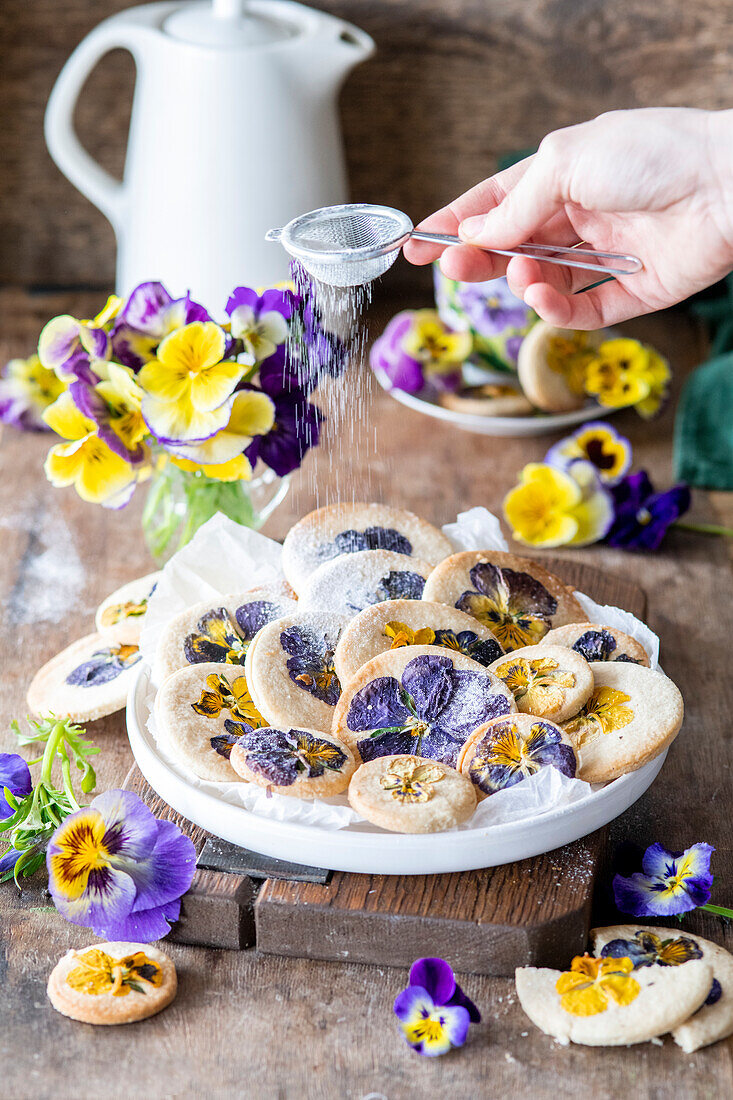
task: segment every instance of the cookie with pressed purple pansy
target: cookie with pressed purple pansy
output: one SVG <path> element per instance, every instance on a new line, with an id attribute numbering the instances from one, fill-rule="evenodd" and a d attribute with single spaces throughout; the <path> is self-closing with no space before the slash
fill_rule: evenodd
<path id="1" fill-rule="evenodd" d="M 100 604 L 95 616 L 95 624 L 96 630 L 115 641 L 130 644 L 138 644 L 148 604 L 161 575 L 159 571 L 129 582 L 114 591 Z"/>
<path id="2" fill-rule="evenodd" d="M 447 604 L 465 612 L 490 629 L 506 652 L 538 643 L 554 627 L 587 619 L 571 588 L 535 561 L 500 551 L 464 551 L 452 555 L 439 564 L 432 572 L 425 585 L 423 599 Z"/>
<path id="3" fill-rule="evenodd" d="M 308 514 L 291 529 L 283 544 L 282 563 L 286 578 L 300 595 L 308 577 L 322 564 L 341 555 L 367 550 L 385 550 L 435 565 L 452 552 L 451 543 L 440 530 L 410 511 L 376 503 L 342 503 L 326 506 Z"/>
<path id="4" fill-rule="evenodd" d="M 378 757 L 363 764 L 356 770 L 349 785 L 348 798 L 353 808 L 371 823 L 387 830 L 403 833 L 433 833 L 453 828 L 470 818 L 476 807 L 476 794 L 472 783 L 452 767 L 434 760 L 414 755 L 400 754 Z"/>
<path id="5" fill-rule="evenodd" d="M 352 618 L 367 607 L 389 600 L 420 600 L 432 568 L 427 562 L 387 550 L 365 550 L 341 556 L 322 565 L 309 576 L 300 594 L 299 609 L 306 611 L 324 610 Z"/>
<path id="6" fill-rule="evenodd" d="M 629 957 L 633 963 L 635 972 L 645 967 L 658 974 L 658 967 L 666 968 L 684 966 L 691 960 L 704 959 L 712 966 L 713 979 L 707 999 L 699 1009 L 685 1021 L 672 1030 L 672 1038 L 688 1054 L 733 1034 L 733 955 L 720 945 L 684 930 L 646 926 L 638 923 L 593 929 L 589 935 L 593 954 L 605 958 Z"/>
<path id="7" fill-rule="evenodd" d="M 519 711 L 560 722 L 574 716 L 587 701 L 593 691 L 594 679 L 589 663 L 578 653 L 567 647 L 542 645 L 517 649 L 493 662 L 489 667 L 513 693 Z"/>
<path id="8" fill-rule="evenodd" d="M 334 655 L 343 628 L 347 620 L 342 616 L 317 611 L 305 612 L 297 611 L 265 626 L 258 634 L 247 655 L 245 670 L 257 707 L 270 718 L 270 724 L 277 727 L 295 727 L 330 732 L 335 707 L 341 694 L 341 685 L 335 670 Z"/>
<path id="9" fill-rule="evenodd" d="M 137 645 L 116 642 L 103 634 L 95 633 L 74 642 L 44 665 L 34 676 L 27 693 L 27 702 L 30 712 L 36 716 L 52 713 L 60 717 L 67 716 L 76 722 L 88 722 L 116 712 L 124 707 L 130 687 L 138 670 L 141 655 Z"/>
<path id="10" fill-rule="evenodd" d="M 217 663 L 192 664 L 173 673 L 157 692 L 154 709 L 155 722 L 161 739 L 173 755 L 200 778 L 213 781 L 236 781 L 239 777 L 229 761 L 232 747 L 243 736 L 269 724 L 253 702 L 244 669 L 240 666 Z"/>
<path id="11" fill-rule="evenodd" d="M 155 682 L 161 683 L 174 672 L 189 665 L 212 662 L 243 665 L 247 651 L 257 632 L 265 625 L 296 610 L 297 602 L 288 596 L 289 587 L 285 583 L 256 587 L 245 592 L 199 603 L 174 616 L 162 631 L 156 650 L 154 674 Z"/>
<path id="12" fill-rule="evenodd" d="M 457 768 L 474 783 L 480 800 L 520 782 L 546 767 L 554 767 L 563 774 L 571 778 L 575 777 L 577 768 L 576 752 L 570 739 L 555 723 L 524 713 L 517 713 L 491 720 L 475 731 L 465 743 L 458 758 Z"/>
<path id="13" fill-rule="evenodd" d="M 367 663 L 345 687 L 334 715 L 332 734 L 352 748 L 358 760 L 365 762 L 385 755 L 406 754 L 431 758 L 454 767 L 463 744 L 477 728 L 493 718 L 514 712 L 516 707 L 512 694 L 501 681 L 480 664 L 461 653 L 430 646 L 413 646 L 384 652 Z"/>
<path id="14" fill-rule="evenodd" d="M 551 630 L 540 642 L 542 646 L 546 645 L 565 646 L 573 649 L 588 661 L 619 661 L 650 666 L 650 658 L 642 644 L 627 634 L 615 628 L 601 625 L 582 622 L 569 624 Z"/>
<path id="15" fill-rule="evenodd" d="M 366 608 L 347 624 L 343 632 L 335 653 L 335 666 L 342 683 L 346 683 L 368 661 L 386 651 L 417 645 L 435 645 L 453 652 L 460 652 L 487 667 L 503 654 L 503 650 L 489 629 L 468 615 L 446 605 L 420 600 L 389 600 Z"/>
<path id="16" fill-rule="evenodd" d="M 306 799 L 325 798 L 345 791 L 356 765 L 353 754 L 348 747 L 321 731 L 290 727 L 263 727 L 244 735 L 232 746 L 230 761 L 236 772 L 243 778 L 276 793 Z"/>

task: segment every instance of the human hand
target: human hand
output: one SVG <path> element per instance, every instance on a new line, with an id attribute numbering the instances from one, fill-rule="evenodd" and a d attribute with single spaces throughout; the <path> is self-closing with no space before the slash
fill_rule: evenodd
<path id="1" fill-rule="evenodd" d="M 586 123 L 553 132 L 544 139 L 536 154 L 479 184 L 421 223 L 419 229 L 456 234 L 466 243 L 446 248 L 412 240 L 403 247 L 407 260 L 424 265 L 440 256 L 440 267 L 447 277 L 469 282 L 486 280 L 506 274 L 511 289 L 548 322 L 564 328 L 594 329 L 672 305 L 725 276 L 733 266 L 733 111 L 709 112 L 677 107 L 610 112 Z M 527 242 L 569 245 L 582 240 L 595 250 L 638 255 L 644 271 L 617 278 L 583 294 L 574 293 L 595 280 L 591 272 L 544 264 L 526 257 L 507 259 L 478 249 L 482 245 L 508 249 Z"/>

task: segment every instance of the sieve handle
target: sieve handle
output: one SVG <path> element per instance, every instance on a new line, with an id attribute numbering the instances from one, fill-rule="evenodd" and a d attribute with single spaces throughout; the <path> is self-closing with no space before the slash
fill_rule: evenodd
<path id="1" fill-rule="evenodd" d="M 598 272 L 602 271 L 611 275 L 632 274 L 640 271 L 643 267 L 641 260 L 633 255 L 619 254 L 569 246 L 562 246 L 531 244 L 522 244 L 511 250 L 491 249 L 484 246 L 470 246 L 480 248 L 485 251 L 508 257 L 526 256 L 542 262 Z M 465 241 L 454 235 L 433 233 L 414 230 L 410 235 L 414 239 L 431 243 L 446 245 L 466 245 Z M 604 263 L 590 263 L 577 260 L 580 256 L 616 262 L 616 266 Z"/>

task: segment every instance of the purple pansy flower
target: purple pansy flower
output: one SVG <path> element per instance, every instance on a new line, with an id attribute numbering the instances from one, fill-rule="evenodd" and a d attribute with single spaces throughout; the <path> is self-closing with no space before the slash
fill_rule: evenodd
<path id="1" fill-rule="evenodd" d="M 334 668 L 333 660 L 338 638 L 333 636 L 327 631 L 317 631 L 312 627 L 291 626 L 280 633 L 280 645 L 290 655 L 287 661 L 287 668 L 291 679 L 296 685 L 330 706 L 335 706 L 341 694 L 341 687 Z"/>
<path id="2" fill-rule="evenodd" d="M 610 546 L 631 549 L 658 549 L 669 527 L 690 508 L 691 498 L 689 487 L 684 484 L 679 484 L 664 492 L 655 492 L 647 473 L 640 471 L 626 476 L 611 489 L 615 513 L 614 521 L 606 537 Z"/>
<path id="3" fill-rule="evenodd" d="M 232 337 L 238 341 L 237 351 L 244 356 L 244 361 L 250 364 L 267 360 L 287 340 L 289 328 L 288 324 L 293 312 L 293 296 L 288 290 L 268 289 L 261 296 L 256 290 L 246 287 L 235 288 L 227 302 L 226 311 L 230 319 Z"/>
<path id="4" fill-rule="evenodd" d="M 0 753 L 0 820 L 10 817 L 15 811 L 9 804 L 4 794 L 4 788 L 10 790 L 11 794 L 19 798 L 23 798 L 29 794 L 32 788 L 32 781 L 28 765 L 20 755 L 9 753 Z"/>
<path id="5" fill-rule="evenodd" d="M 386 376 L 393 387 L 409 393 L 416 393 L 423 389 L 425 380 L 422 364 L 404 351 L 402 343 L 412 325 L 412 313 L 408 311 L 398 314 L 389 322 L 381 336 L 373 343 L 370 355 L 370 363 L 373 369 L 381 370 Z"/>
<path id="6" fill-rule="evenodd" d="M 412 571 L 404 570 L 390 570 L 386 576 L 381 579 L 376 589 L 374 602 L 382 602 L 390 600 L 405 599 L 416 600 L 422 598 L 425 583 L 425 579 L 422 575 Z"/>
<path id="7" fill-rule="evenodd" d="M 66 677 L 65 682 L 71 685 L 85 688 L 96 687 L 109 682 L 134 665 L 142 658 L 137 645 L 119 644 L 97 650 L 85 661 L 70 671 Z"/>
<path id="8" fill-rule="evenodd" d="M 488 627 L 506 651 L 537 644 L 551 628 L 552 618 L 557 610 L 557 601 L 542 584 L 528 573 L 507 568 L 501 568 L 489 562 L 479 562 L 470 570 L 469 579 L 474 588 L 464 592 L 456 602 L 455 607 L 469 614 Z"/>
<path id="9" fill-rule="evenodd" d="M 480 640 L 474 631 L 467 630 L 456 632 L 449 629 L 440 629 L 435 631 L 435 645 L 461 652 L 487 667 L 497 659 L 502 656 L 504 651 L 495 639 Z"/>
<path id="10" fill-rule="evenodd" d="M 291 786 L 299 777 L 316 778 L 322 776 L 326 770 L 341 771 L 347 761 L 347 757 L 336 744 L 329 740 L 300 729 L 277 729 L 269 728 L 248 733 L 242 740 L 242 747 L 246 754 L 246 762 L 251 771 L 277 786 Z"/>
<path id="11" fill-rule="evenodd" d="M 281 478 L 299 467 L 307 451 L 318 444 L 322 417 L 318 408 L 309 402 L 298 392 L 284 392 L 277 396 L 271 395 L 275 408 L 275 418 L 273 426 L 266 435 L 256 436 L 251 444 L 244 452 L 252 466 L 260 459 Z"/>
<path id="12" fill-rule="evenodd" d="M 601 628 L 591 628 L 578 637 L 571 648 L 585 658 L 586 661 L 613 661 L 639 664 L 641 662 L 625 653 L 614 657 L 617 646 L 616 640 L 608 630 Z"/>
<path id="13" fill-rule="evenodd" d="M 372 526 L 360 531 L 351 529 L 340 532 L 334 537 L 335 556 L 366 550 L 384 549 L 409 556 L 412 552 L 412 546 L 408 539 L 395 529 Z"/>
<path id="14" fill-rule="evenodd" d="M 81 413 L 97 425 L 97 434 L 113 452 L 132 465 L 139 465 L 144 462 L 149 452 L 140 443 L 135 450 L 130 450 L 125 444 L 120 436 L 111 426 L 112 417 L 108 405 L 92 384 L 82 381 L 75 381 L 68 388 L 74 403 Z"/>
<path id="15" fill-rule="evenodd" d="M 463 283 L 457 293 L 457 299 L 471 325 L 482 336 L 496 336 L 504 333 L 507 328 L 521 328 L 527 325 L 530 312 L 529 308 L 512 293 L 504 279 L 498 279 L 484 287 Z"/>
<path id="16" fill-rule="evenodd" d="M 506 339 L 504 350 L 507 358 L 510 362 L 515 363 L 517 362 L 520 348 L 524 338 L 523 336 L 512 336 Z"/>
<path id="17" fill-rule="evenodd" d="M 637 917 L 666 917 L 690 911 L 709 902 L 713 878 L 710 872 L 710 859 L 715 849 L 707 843 L 696 843 L 683 852 L 669 852 L 658 842 L 647 848 L 642 860 L 642 871 L 626 877 L 617 874 L 613 880 L 613 889 L 616 906 L 622 912 Z"/>
<path id="18" fill-rule="evenodd" d="M 413 659 L 406 665 L 400 681 L 390 676 L 377 677 L 357 692 L 352 699 L 347 716 L 347 726 L 352 732 L 369 734 L 357 742 L 362 761 L 393 754 L 407 754 L 430 758 L 455 767 L 459 749 L 476 728 L 489 720 L 509 712 L 511 703 L 503 692 L 499 692 L 486 674 L 456 669 L 450 657 L 422 655 Z"/>
<path id="19" fill-rule="evenodd" d="M 174 300 L 160 282 L 149 282 L 141 284 L 133 290 L 113 326 L 111 333 L 111 339 L 114 356 L 123 364 L 137 371 L 146 363 L 154 358 L 158 346 L 165 337 L 175 330 L 195 321 L 207 321 L 212 320 L 204 307 L 193 301 L 189 295 Z"/>
<path id="20" fill-rule="evenodd" d="M 696 942 L 685 936 L 662 938 L 654 933 L 638 930 L 632 939 L 617 938 L 604 945 L 601 951 L 601 957 L 621 958 L 626 957 L 631 959 L 635 969 L 656 965 L 666 967 L 680 965 L 689 960 L 703 958 L 703 952 Z"/>
<path id="21" fill-rule="evenodd" d="M 552 724 L 538 719 L 533 722 L 528 736 L 523 736 L 515 722 L 509 717 L 506 721 L 495 723 L 476 746 L 475 753 L 469 766 L 468 775 L 484 794 L 491 795 L 502 789 L 513 786 L 547 766 L 551 766 L 570 778 L 574 778 L 576 773 L 576 756 L 571 746 L 563 742 L 560 730 Z"/>
<path id="22" fill-rule="evenodd" d="M 222 662 L 236 664 L 243 664 L 249 644 L 258 630 L 280 616 L 281 610 L 277 605 L 269 601 L 252 601 L 236 609 L 233 617 L 225 607 L 214 608 L 208 611 L 199 619 L 195 631 L 185 637 L 183 645 L 186 659 L 190 664 L 212 662 Z"/>
<path id="23" fill-rule="evenodd" d="M 172 822 L 156 819 L 138 796 L 128 791 L 112 790 L 94 798 L 89 806 L 68 816 L 53 834 L 47 850 L 49 889 L 57 909 L 69 922 L 91 928 L 102 939 L 150 942 L 165 936 L 180 913 L 180 899 L 190 885 L 195 871 L 196 853 L 193 843 Z"/>
<path id="24" fill-rule="evenodd" d="M 462 1046 L 466 1039 L 470 1023 L 480 1023 L 481 1017 L 476 1006 L 457 984 L 451 967 L 441 958 L 421 958 L 411 966 L 408 987 L 397 996 L 394 1002 L 394 1011 L 399 1020 L 404 1037 L 413 1050 L 424 1056 L 439 1056 L 454 1047 Z"/>

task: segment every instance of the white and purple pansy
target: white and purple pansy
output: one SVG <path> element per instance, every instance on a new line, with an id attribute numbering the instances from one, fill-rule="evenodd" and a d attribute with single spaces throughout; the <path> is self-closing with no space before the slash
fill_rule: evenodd
<path id="1" fill-rule="evenodd" d="M 329 631 L 294 625 L 287 628 L 280 635 L 280 644 L 288 655 L 287 666 L 290 678 L 295 684 L 329 706 L 335 706 L 341 694 L 341 686 L 334 668 L 334 654 L 338 638 Z"/>
<path id="2" fill-rule="evenodd" d="M 232 337 L 238 341 L 237 350 L 245 362 L 251 365 L 269 359 L 288 338 L 289 327 L 288 323 L 293 313 L 293 294 L 287 290 L 269 289 L 261 295 L 251 288 L 239 287 L 231 295 L 225 308 L 230 320 Z"/>
<path id="3" fill-rule="evenodd" d="M 365 733 L 364 737 L 356 741 L 363 762 L 388 755 L 406 754 L 435 759 L 454 768 L 460 747 L 477 727 L 510 711 L 512 705 L 503 690 L 497 688 L 487 674 L 455 668 L 451 657 L 424 654 L 416 657 L 407 664 L 400 680 L 392 676 L 379 677 L 367 684 L 353 696 L 346 719 L 347 728 L 353 733 Z"/>
<path id="4" fill-rule="evenodd" d="M 595 628 L 585 631 L 574 643 L 572 648 L 588 661 L 617 661 L 638 664 L 642 662 L 625 653 L 615 655 L 617 648 L 617 641 L 610 632 L 602 628 Z"/>
<path id="5" fill-rule="evenodd" d="M 243 664 L 248 647 L 254 636 L 262 627 L 280 616 L 282 609 L 272 602 L 263 600 L 244 604 L 235 610 L 233 616 L 225 607 L 213 608 L 200 617 L 193 632 L 186 636 L 183 645 L 185 656 L 189 664 L 212 662 Z"/>
<path id="6" fill-rule="evenodd" d="M 65 682 L 72 686 L 84 688 L 96 687 L 108 683 L 133 666 L 142 658 L 137 645 L 120 644 L 98 649 L 85 661 L 71 670 L 65 678 Z"/>
<path id="7" fill-rule="evenodd" d="M 79 411 L 96 425 L 98 437 L 116 454 L 124 460 L 134 466 L 139 466 L 149 458 L 149 449 L 140 441 L 132 448 L 127 446 L 120 432 L 115 430 L 112 425 L 120 419 L 119 413 L 124 414 L 124 410 L 113 410 L 98 391 L 96 386 L 84 381 L 77 380 L 70 385 L 69 392 L 75 405 Z"/>
<path id="8" fill-rule="evenodd" d="M 45 325 L 39 337 L 38 353 L 42 366 L 52 370 L 64 381 L 82 380 L 92 384 L 104 375 L 104 364 L 109 358 L 111 348 L 110 337 L 105 328 L 92 322 L 80 321 L 70 315 L 58 315 Z"/>
<path id="9" fill-rule="evenodd" d="M 452 969 L 442 958 L 419 958 L 411 967 L 408 987 L 398 994 L 394 1002 L 394 1010 L 406 1041 L 417 1054 L 430 1057 L 445 1054 L 453 1047 L 460 1047 L 465 1043 L 470 1023 L 479 1023 L 482 1018 L 477 1007 L 456 982 Z"/>
<path id="10" fill-rule="evenodd" d="M 146 363 L 155 358 L 157 347 L 165 337 L 175 330 L 195 321 L 207 321 L 211 319 L 205 308 L 191 299 L 189 294 L 174 300 L 160 282 L 147 282 L 141 284 L 133 290 L 115 322 L 111 332 L 111 344 L 116 358 L 123 364 L 137 371 Z"/>
<path id="11" fill-rule="evenodd" d="M 502 789 L 513 786 L 547 766 L 551 766 L 570 778 L 574 778 L 576 773 L 576 756 L 571 746 L 563 740 L 561 729 L 552 724 L 538 719 L 533 722 L 529 733 L 526 737 L 512 717 L 492 725 L 477 744 L 468 768 L 468 776 L 485 795 L 491 795 Z"/>
<path id="12" fill-rule="evenodd" d="M 302 778 L 319 778 L 327 771 L 340 772 L 348 762 L 347 756 L 334 742 L 305 730 L 294 728 L 284 729 L 266 728 L 246 734 L 240 739 L 239 744 L 245 756 L 246 764 L 250 771 L 276 786 L 289 786 Z"/>

